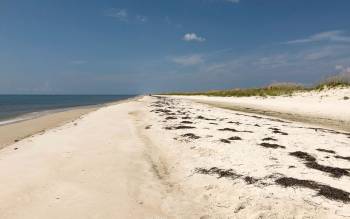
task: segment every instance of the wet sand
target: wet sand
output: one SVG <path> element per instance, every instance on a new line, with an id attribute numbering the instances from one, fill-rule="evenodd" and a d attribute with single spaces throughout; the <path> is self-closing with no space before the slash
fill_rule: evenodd
<path id="1" fill-rule="evenodd" d="M 31 119 L 10 124 L 2 125 L 0 127 L 0 149 L 5 147 L 24 138 L 28 137 L 37 133 L 62 125 L 66 123 L 74 120 L 82 116 L 87 113 L 91 112 L 97 109 L 102 106 L 92 106 L 88 107 L 78 107 L 59 112 L 54 112 L 35 118 Z"/>

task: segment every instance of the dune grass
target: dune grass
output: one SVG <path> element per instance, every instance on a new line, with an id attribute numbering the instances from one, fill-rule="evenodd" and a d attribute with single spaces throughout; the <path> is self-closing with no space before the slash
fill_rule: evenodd
<path id="1" fill-rule="evenodd" d="M 296 92 L 308 91 L 317 90 L 321 90 L 331 88 L 346 87 L 350 87 L 350 74 L 346 74 L 342 73 L 344 74 L 339 74 L 328 77 L 313 86 L 308 87 L 301 84 L 293 83 L 275 83 L 265 87 L 257 88 L 242 88 L 244 89 L 239 88 L 223 90 L 214 90 L 199 92 L 178 92 L 162 93 L 168 95 L 195 95 L 218 96 L 226 96 L 240 97 L 259 96 L 263 97 L 270 96 L 282 96 L 284 95 L 289 96 Z"/>
<path id="2" fill-rule="evenodd" d="M 250 88 L 240 89 L 240 88 L 225 90 L 215 90 L 200 92 L 177 92 L 165 93 L 168 95 L 197 95 L 218 96 L 233 96 L 237 97 L 258 96 L 271 96 L 290 95 L 295 92 L 298 91 L 302 91 L 307 90 L 307 88 L 303 86 L 298 84 L 288 83 L 281 83 L 277 84 L 273 84 L 266 87 L 260 88 Z"/>
<path id="3" fill-rule="evenodd" d="M 325 79 L 319 82 L 315 87 L 315 89 L 317 89 L 321 90 L 327 88 L 347 87 L 349 87 L 350 85 L 350 72 L 348 72 L 346 73 L 340 74 L 328 77 Z"/>

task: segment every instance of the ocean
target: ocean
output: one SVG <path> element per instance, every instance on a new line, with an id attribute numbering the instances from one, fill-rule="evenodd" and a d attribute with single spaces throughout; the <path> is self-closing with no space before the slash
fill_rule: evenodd
<path id="1" fill-rule="evenodd" d="M 41 115 L 56 111 L 63 111 L 69 108 L 83 106 L 87 106 L 103 104 L 133 97 L 136 95 L 0 95 L 0 125 L 12 123 L 37 117 Z"/>

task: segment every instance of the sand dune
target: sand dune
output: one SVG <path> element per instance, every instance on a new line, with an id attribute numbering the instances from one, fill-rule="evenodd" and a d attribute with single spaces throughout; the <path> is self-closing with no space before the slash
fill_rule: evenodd
<path id="1" fill-rule="evenodd" d="M 104 107 L 88 114 L 77 120 L 20 141 L 0 151 L 0 218 L 202 218 L 339 218 L 350 217 L 350 165 L 349 156 L 350 134 L 347 132 L 270 117 L 218 108 L 180 98 L 164 97 L 144 97 L 140 99 Z"/>
<path id="2" fill-rule="evenodd" d="M 302 92 L 289 96 L 265 97 L 219 97 L 197 96 L 182 96 L 179 98 L 193 100 L 197 102 L 203 103 L 230 109 L 279 117 L 291 120 L 317 124 L 344 130 L 350 131 L 350 110 L 346 110 L 350 108 L 350 88 L 340 88 L 338 89 L 328 89 L 321 91 Z"/>

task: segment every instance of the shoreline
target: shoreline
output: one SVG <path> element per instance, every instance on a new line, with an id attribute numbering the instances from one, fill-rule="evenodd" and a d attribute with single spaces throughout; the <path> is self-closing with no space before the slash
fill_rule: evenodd
<path id="1" fill-rule="evenodd" d="M 38 114 L 34 116 L 26 118 L 22 120 L 12 122 L 4 124 L 0 124 L 0 150 L 8 146 L 21 140 L 26 138 L 53 128 L 55 128 L 70 122 L 73 122 L 78 119 L 87 114 L 97 110 L 104 107 L 116 104 L 139 97 L 140 96 L 136 96 L 125 99 L 101 104 L 96 104 L 64 108 L 48 110 L 37 112 L 32 112 Z M 15 117 L 10 120 L 14 120 L 19 117 Z M 7 121 L 5 120 L 0 122 Z"/>
<path id="2" fill-rule="evenodd" d="M 132 98 L 138 95 L 8 95 L 4 95 L 0 95 L 0 98 L 10 96 L 14 96 L 14 97 L 18 96 L 20 97 L 24 96 L 43 97 L 49 96 L 58 97 L 66 96 L 69 98 L 77 96 L 86 97 L 90 96 L 93 98 L 96 96 L 112 96 L 118 99 L 113 99 L 105 100 L 101 102 L 100 100 L 94 100 L 98 102 L 79 102 L 79 100 L 74 103 L 70 102 L 70 103 L 63 101 L 63 104 L 54 106 L 47 105 L 46 107 L 38 107 L 35 109 L 26 111 L 26 110 L 14 114 L 10 114 L 6 115 L 6 110 L 4 115 L 0 114 L 0 126 L 14 123 L 37 118 L 46 115 L 54 113 L 72 110 L 80 108 L 87 108 L 103 106 L 120 100 Z M 124 98 L 118 98 L 122 96 Z M 6 108 L 6 101 L 5 106 Z"/>
<path id="3" fill-rule="evenodd" d="M 91 104 L 93 105 L 88 105 L 71 107 L 61 108 L 44 110 L 31 112 L 22 114 L 14 117 L 10 117 L 2 120 L 0 122 L 0 127 L 3 126 L 18 123 L 22 122 L 39 118 L 47 115 L 64 112 L 74 110 L 86 108 L 94 108 L 99 106 L 99 105 L 103 106 L 103 104 Z"/>
<path id="4" fill-rule="evenodd" d="M 93 106 L 89 107 L 77 107 L 73 109 L 66 110 L 58 112 L 53 112 L 36 117 L 8 124 L 0 125 L 0 136 L 2 136 L 0 139 L 0 150 L 14 143 L 31 136 L 41 132 L 45 132 L 46 130 L 51 129 L 75 120 L 86 114 L 91 112 L 100 108 L 102 106 Z"/>

